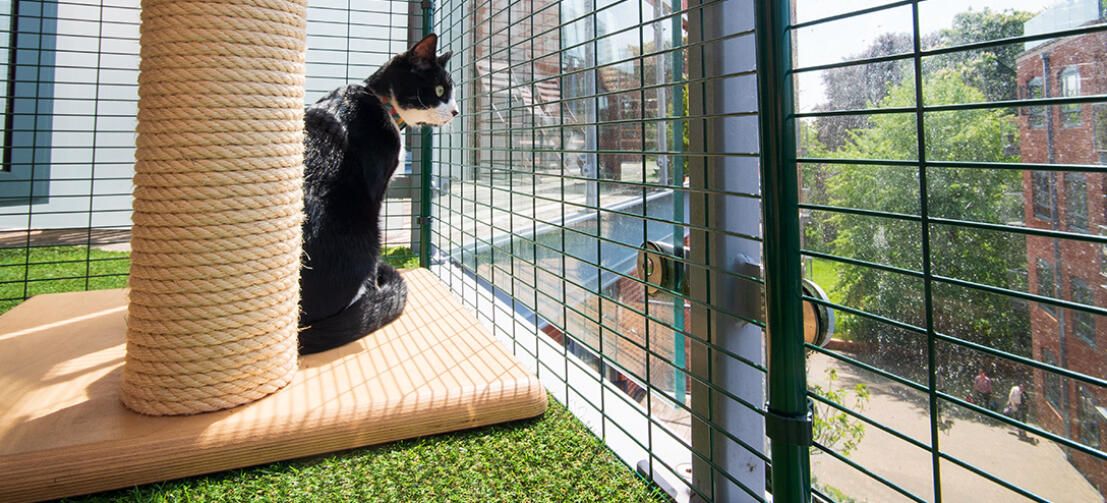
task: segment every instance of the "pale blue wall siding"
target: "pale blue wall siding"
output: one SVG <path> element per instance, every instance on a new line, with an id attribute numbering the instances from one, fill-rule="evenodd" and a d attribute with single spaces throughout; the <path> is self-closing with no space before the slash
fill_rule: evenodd
<path id="1" fill-rule="evenodd" d="M 129 227 L 138 93 L 139 0 L 107 0 L 103 3 L 82 0 L 51 3 L 20 0 L 19 52 L 13 144 L 13 171 L 0 174 L 0 230 L 106 227 Z M 345 0 L 309 1 L 306 101 L 310 104 L 335 87 L 363 79 L 392 54 L 404 49 L 407 23 L 406 4 L 387 1 L 358 2 L 356 6 Z M 7 27 L 13 2 L 0 2 L 0 24 Z M 7 81 L 6 64 L 0 77 Z M 0 44 L 9 45 L 6 34 Z M 362 9 L 350 15 L 348 9 Z"/>

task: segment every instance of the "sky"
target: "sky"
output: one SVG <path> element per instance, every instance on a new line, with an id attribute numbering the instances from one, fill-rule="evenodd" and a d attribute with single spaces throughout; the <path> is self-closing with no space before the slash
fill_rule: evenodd
<path id="1" fill-rule="evenodd" d="M 807 66 L 837 62 L 862 51 L 879 35 L 888 32 L 911 33 L 911 6 L 907 5 L 804 29 L 797 32 L 796 47 L 796 66 Z M 986 7 L 994 11 L 1010 9 L 1036 13 L 1058 2 L 1058 0 L 929 0 L 919 4 L 920 31 L 924 35 L 950 26 L 956 14 L 970 9 L 981 10 Z M 796 0 L 796 21 L 802 22 L 889 3 L 889 0 Z M 799 85 L 799 109 L 805 111 L 810 110 L 824 99 L 821 81 L 813 72 L 808 78 L 801 78 Z"/>

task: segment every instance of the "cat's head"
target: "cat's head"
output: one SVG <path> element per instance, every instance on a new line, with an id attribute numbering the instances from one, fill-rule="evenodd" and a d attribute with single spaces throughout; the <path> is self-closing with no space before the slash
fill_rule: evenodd
<path id="1" fill-rule="evenodd" d="M 370 89 L 378 96 L 389 99 L 402 119 L 409 124 L 424 124 L 441 127 L 459 113 L 453 94 L 453 82 L 445 69 L 445 65 L 453 53 L 436 54 L 437 36 L 431 33 L 407 51 L 396 56 L 366 80 Z"/>

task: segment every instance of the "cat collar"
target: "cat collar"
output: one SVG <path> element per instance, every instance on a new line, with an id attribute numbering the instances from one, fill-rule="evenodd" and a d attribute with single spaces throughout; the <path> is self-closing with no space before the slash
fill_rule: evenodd
<path id="1" fill-rule="evenodd" d="M 379 98 L 381 102 L 385 105 L 389 112 L 393 120 L 399 129 L 402 130 L 406 128 L 406 122 L 402 118 L 394 106 L 389 98 Z"/>

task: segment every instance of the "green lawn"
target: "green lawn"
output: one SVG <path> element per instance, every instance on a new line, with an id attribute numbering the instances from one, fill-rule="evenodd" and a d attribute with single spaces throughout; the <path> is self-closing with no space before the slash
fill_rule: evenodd
<path id="1" fill-rule="evenodd" d="M 405 247 L 386 247 L 381 252 L 381 257 L 391 265 L 397 268 L 414 268 L 419 267 L 419 258 L 417 254 L 409 248 Z"/>
<path id="2" fill-rule="evenodd" d="M 122 288 L 126 286 L 130 263 L 128 252 L 106 251 L 80 246 L 49 246 L 26 248 L 14 248 L 0 249 L 0 313 L 5 312 L 21 302 L 25 298 L 38 294 L 103 289 Z M 418 267 L 418 256 L 408 247 L 390 247 L 382 250 L 382 258 L 398 269 Z"/>
<path id="3" fill-rule="evenodd" d="M 664 502 L 668 498 L 625 466 L 568 411 L 551 398 L 549 410 L 542 417 L 500 425 L 230 471 L 62 500 L 75 503 L 112 502 L 331 502 Z"/>
<path id="4" fill-rule="evenodd" d="M 667 501 L 665 496 L 622 463 L 589 430 L 556 401 L 550 399 L 550 409 L 543 417 L 506 424 L 230 471 L 68 499 L 73 502 L 315 502 L 338 501 L 363 502 L 472 502 L 608 502 Z M 29 278 L 26 294 L 124 287 L 129 265 L 129 254 L 70 246 L 26 249 L 0 249 L 0 283 L 0 294 L 8 301 L 0 301 L 0 313 L 19 303 L 24 294 L 23 278 Z M 395 267 L 416 267 L 419 259 L 407 248 L 388 248 L 381 253 Z"/>
<path id="5" fill-rule="evenodd" d="M 812 259 L 810 263 L 811 265 L 810 278 L 825 291 L 832 302 L 841 303 L 842 299 L 837 287 L 839 280 L 837 268 L 838 263 L 833 261 L 817 259 Z"/>
<path id="6" fill-rule="evenodd" d="M 122 288 L 126 285 L 130 262 L 128 252 L 117 252 L 105 251 L 78 246 L 50 246 L 43 247 L 0 249 L 0 312 L 4 312 L 20 303 L 23 299 L 37 294 L 100 289 Z"/>

